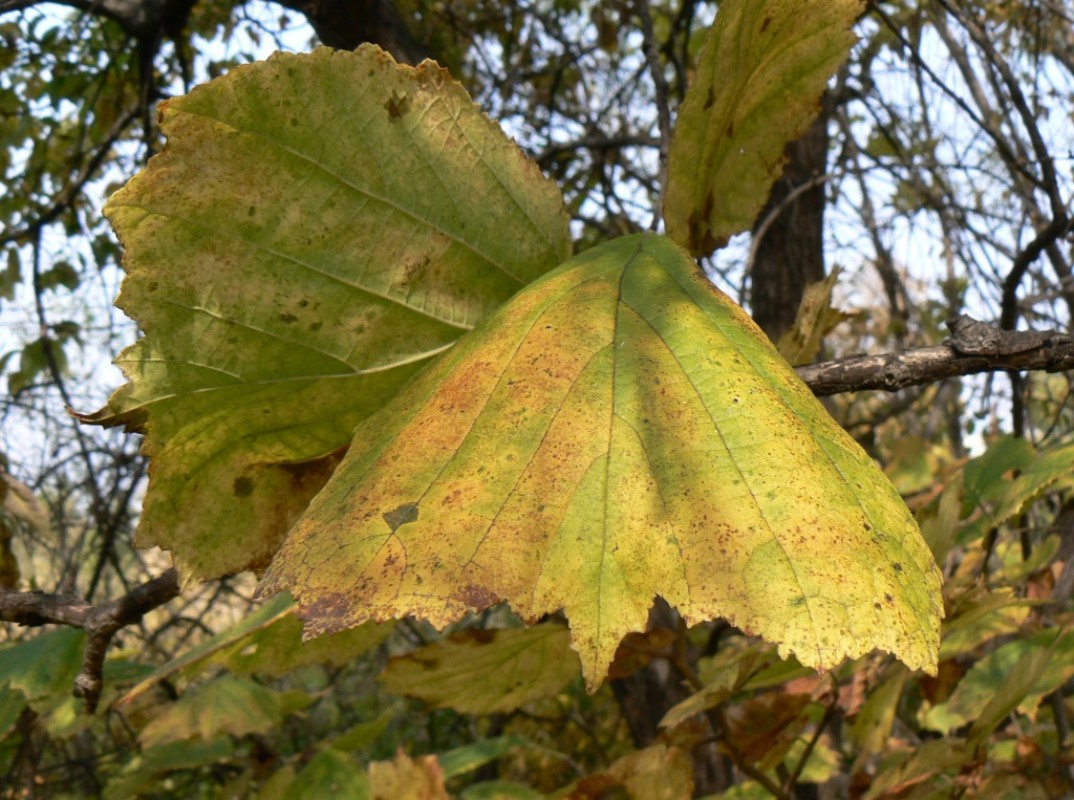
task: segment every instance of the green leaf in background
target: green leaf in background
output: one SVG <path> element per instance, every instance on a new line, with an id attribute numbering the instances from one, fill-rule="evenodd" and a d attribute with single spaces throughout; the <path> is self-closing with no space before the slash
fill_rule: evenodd
<path id="1" fill-rule="evenodd" d="M 296 609 L 294 601 L 288 595 L 282 593 L 266 601 L 261 607 L 231 628 L 216 634 L 195 646 L 184 651 L 181 655 L 162 665 L 128 691 L 120 700 L 120 704 L 129 703 L 143 694 L 156 683 L 184 670 L 189 669 L 208 660 L 214 654 L 243 641 L 256 632 L 264 629 L 294 613 Z"/>
<path id="2" fill-rule="evenodd" d="M 445 778 L 451 778 L 471 772 L 488 763 L 500 758 L 515 749 L 533 745 L 529 740 L 518 736 L 502 736 L 490 739 L 483 739 L 437 755 Z"/>
<path id="3" fill-rule="evenodd" d="M 669 155 L 667 191 L 663 210 L 668 236 L 697 256 L 706 256 L 724 244 L 732 235 L 748 230 L 767 200 L 772 184 L 782 171 L 784 147 L 804 132 L 819 110 L 818 100 L 832 74 L 845 59 L 856 37 L 848 30 L 864 7 L 858 0 L 723 0 L 698 61 L 698 69 L 680 111 Z"/>
<path id="4" fill-rule="evenodd" d="M 127 800 L 132 797 L 146 795 L 159 796 L 163 776 L 172 771 L 197 769 L 204 766 L 225 762 L 234 755 L 235 748 L 229 737 L 219 737 L 210 742 L 192 741 L 179 741 L 148 749 L 125 764 L 122 770 L 106 784 L 103 794 L 104 800 Z"/>
<path id="5" fill-rule="evenodd" d="M 19 691 L 31 702 L 48 699 L 61 700 L 67 697 L 80 668 L 85 635 L 83 631 L 72 628 L 60 627 L 46 632 L 26 641 L 4 647 L 0 652 L 0 687 L 8 686 Z"/>
<path id="6" fill-rule="evenodd" d="M 208 743 L 221 734 L 240 736 L 252 733 L 267 734 L 279 726 L 285 716 L 311 703 L 315 698 L 301 691 L 282 693 L 273 691 L 250 680 L 240 679 L 225 675 L 190 690 L 169 708 L 154 719 L 141 731 L 139 738 L 144 747 L 149 748 L 178 741 L 196 738 Z"/>
<path id="7" fill-rule="evenodd" d="M 1030 445 L 1006 445 L 1007 440 L 1003 440 L 1000 453 L 1009 454 L 1009 458 L 990 459 L 987 467 L 974 470 L 974 478 L 971 482 L 971 462 L 967 464 L 965 501 L 972 502 L 975 497 L 980 501 L 981 515 L 969 529 L 981 533 L 1009 521 L 1022 512 L 1026 505 L 1058 482 L 1071 479 L 1074 474 L 1074 442 L 1064 443 L 1037 451 Z"/>
<path id="8" fill-rule="evenodd" d="M 299 600 L 309 634 L 332 632 L 366 621 L 413 614 L 441 627 L 469 612 L 506 600 L 527 621 L 564 609 L 590 691 L 601 683 L 624 635 L 645 629 L 654 595 L 663 597 L 691 623 L 720 617 L 776 643 L 808 666 L 827 668 L 877 648 L 894 653 L 912 668 L 935 669 L 941 611 L 939 572 L 904 503 L 874 463 L 830 416 L 746 314 L 707 281 L 687 254 L 663 236 L 643 235 L 621 238 L 588 251 L 521 292 L 496 316 L 405 389 L 392 407 L 360 428 L 345 461 L 288 537 L 265 577 L 261 592 L 288 590 Z"/>
<path id="9" fill-rule="evenodd" d="M 319 664 L 334 667 L 341 667 L 377 646 L 389 635 L 394 627 L 392 623 L 369 623 L 328 636 L 303 642 L 303 624 L 296 614 L 288 614 L 271 625 L 254 632 L 218 655 L 216 659 L 224 663 L 231 673 L 241 676 L 255 674 L 265 677 L 279 677 L 302 667 Z"/>
<path id="10" fill-rule="evenodd" d="M 274 55 L 162 104 L 161 119 L 168 147 L 108 203 L 106 211 L 125 247 L 126 276 L 118 303 L 146 334 L 116 360 L 130 381 L 86 421 L 144 432 L 153 467 L 139 530 L 139 544 L 173 550 L 184 577 L 212 577 L 266 564 L 295 517 L 331 474 L 359 422 L 384 405 L 407 380 L 529 281 L 565 260 L 571 247 L 560 192 L 474 104 L 464 90 L 431 61 L 417 68 L 399 66 L 377 47 L 365 46 L 352 53 L 321 48 L 307 55 Z"/>
<path id="11" fill-rule="evenodd" d="M 421 699 L 434 706 L 453 708 L 463 713 L 482 714 L 511 711 L 543 697 L 555 695 L 580 673 L 577 657 L 570 649 L 570 636 L 566 626 L 548 622 L 528 629 L 486 630 L 467 630 L 404 656 L 393 658 L 380 678 L 387 691 Z"/>
<path id="12" fill-rule="evenodd" d="M 338 798 L 342 800 L 370 800 L 374 797 L 368 773 L 349 755 L 329 748 L 317 754 L 287 785 L 283 795 L 286 800 L 313 800 L 313 798 Z"/>
<path id="13" fill-rule="evenodd" d="M 1047 629 L 1029 637 L 1009 642 L 977 661 L 957 685 L 947 701 L 928 710 L 922 717 L 922 726 L 945 734 L 966 724 L 976 721 L 976 726 L 987 727 L 984 736 L 1003 718 L 1017 708 L 1023 713 L 1034 714 L 1042 698 L 1062 685 L 1074 675 L 1074 631 Z M 996 712 L 987 719 L 984 711 L 997 702 Z"/>

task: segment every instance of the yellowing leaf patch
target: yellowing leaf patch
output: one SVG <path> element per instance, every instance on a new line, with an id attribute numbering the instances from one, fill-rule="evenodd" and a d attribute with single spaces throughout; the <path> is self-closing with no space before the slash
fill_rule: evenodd
<path id="1" fill-rule="evenodd" d="M 664 213 L 668 235 L 695 255 L 704 256 L 721 246 L 733 235 L 749 229 L 782 170 L 784 147 L 803 133 L 819 111 L 818 101 L 830 77 L 847 55 L 855 39 L 849 28 L 863 8 L 859 0 L 723 0 L 699 59 L 697 74 L 681 109 L 669 155 L 667 192 Z"/>
<path id="2" fill-rule="evenodd" d="M 464 614 L 505 600 L 528 621 L 564 609 L 590 690 L 600 684 L 623 636 L 644 629 L 653 597 L 662 596 L 692 622 L 722 617 L 771 641 L 809 666 L 825 668 L 880 647 L 915 668 L 935 669 L 941 608 L 939 572 L 904 503 L 872 461 L 832 419 L 742 310 L 709 284 L 686 253 L 664 237 L 639 234 L 589 250 L 525 289 L 492 319 L 409 385 L 392 406 L 360 427 L 344 461 L 287 538 L 267 573 L 262 592 L 289 590 L 299 602 L 309 636 L 412 613 L 442 627 Z"/>
<path id="3" fill-rule="evenodd" d="M 161 124 L 169 145 L 108 203 L 106 211 L 125 247 L 125 277 L 118 305 L 139 323 L 146 336 L 117 358 L 128 379 L 102 410 L 82 419 L 143 432 L 152 468 L 137 540 L 172 550 L 185 576 L 209 578 L 267 564 L 292 522 L 333 472 L 358 423 L 383 406 L 406 381 L 525 284 L 566 260 L 570 244 L 561 194 L 443 70 L 430 61 L 416 68 L 400 66 L 376 47 L 365 46 L 352 53 L 321 48 L 307 55 L 282 55 L 233 70 L 226 76 L 162 104 Z"/>

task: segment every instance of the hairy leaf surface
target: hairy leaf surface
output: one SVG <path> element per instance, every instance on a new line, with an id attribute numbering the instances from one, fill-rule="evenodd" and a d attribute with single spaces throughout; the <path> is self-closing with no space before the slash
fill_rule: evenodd
<path id="1" fill-rule="evenodd" d="M 139 532 L 139 544 L 172 549 L 186 575 L 210 577 L 266 564 L 295 517 L 330 475 L 358 423 L 385 404 L 406 380 L 525 284 L 566 259 L 570 246 L 560 193 L 445 72 L 430 61 L 417 68 L 400 66 L 374 46 L 351 53 L 320 49 L 309 55 L 275 55 L 163 104 L 161 121 L 169 146 L 109 202 L 106 211 L 124 245 L 126 277 L 118 304 L 140 324 L 146 336 L 117 359 L 129 380 L 90 421 L 144 432 L 153 469 Z"/>
<path id="2" fill-rule="evenodd" d="M 807 665 L 825 668 L 878 647 L 894 653 L 912 667 L 935 668 L 940 613 L 939 572 L 905 505 L 877 467 L 828 414 L 742 310 L 709 284 L 686 253 L 663 236 L 643 235 L 619 239 L 588 251 L 519 293 L 502 311 L 406 388 L 390 409 L 362 425 L 343 464 L 296 525 L 269 569 L 262 591 L 291 590 L 313 636 L 376 619 L 413 614 L 440 626 L 505 599 L 528 621 L 563 608 L 591 690 L 600 684 L 623 636 L 644 629 L 654 596 L 662 596 L 692 622 L 723 617 L 780 645 Z"/>
<path id="3" fill-rule="evenodd" d="M 681 107 L 669 155 L 667 192 L 664 209 L 667 235 L 697 256 L 709 255 L 735 234 L 748 230 L 765 204 L 772 185 L 782 171 L 784 147 L 804 132 L 818 111 L 818 100 L 833 72 L 846 57 L 855 39 L 849 28 L 863 8 L 858 0 L 723 0 L 699 59 L 697 74 Z"/>

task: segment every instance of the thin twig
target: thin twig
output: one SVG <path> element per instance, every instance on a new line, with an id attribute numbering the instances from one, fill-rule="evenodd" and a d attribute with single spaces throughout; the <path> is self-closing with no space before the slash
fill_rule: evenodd
<path id="1" fill-rule="evenodd" d="M 667 180 L 668 160 L 671 137 L 671 125 L 667 82 L 660 59 L 660 48 L 657 44 L 648 0 L 637 0 L 635 6 L 641 22 L 645 55 L 654 85 L 657 114 L 660 137 L 658 182 L 658 193 L 654 202 L 654 207 L 650 230 L 657 230 L 663 213 L 663 199 Z"/>
<path id="2" fill-rule="evenodd" d="M 75 681 L 74 695 L 84 699 L 88 712 L 95 712 L 103 687 L 103 666 L 107 649 L 114 635 L 121 629 L 139 622 L 145 614 L 165 604 L 179 594 L 178 572 L 173 568 L 158 577 L 140 585 L 124 596 L 94 607 L 77 596 L 49 594 L 38 592 L 0 592 L 0 620 L 31 627 L 49 624 L 61 624 L 83 629 L 87 635 L 81 670 Z"/>

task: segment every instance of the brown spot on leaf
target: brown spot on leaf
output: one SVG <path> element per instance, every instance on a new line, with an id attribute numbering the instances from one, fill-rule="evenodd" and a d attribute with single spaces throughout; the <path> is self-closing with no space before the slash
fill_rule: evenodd
<path id="1" fill-rule="evenodd" d="M 279 315 L 279 320 L 285 324 L 289 324 L 294 322 L 298 319 L 294 314 L 284 313 Z"/>
<path id="2" fill-rule="evenodd" d="M 772 21 L 772 16 L 766 16 L 762 22 L 759 31 L 760 33 L 764 33 L 768 28 Z"/>
<path id="3" fill-rule="evenodd" d="M 383 514 L 383 518 L 394 534 L 401 526 L 418 520 L 419 516 L 419 511 L 417 503 L 405 503 L 390 511 Z"/>
<path id="4" fill-rule="evenodd" d="M 470 608 L 475 610 L 487 608 L 492 606 L 499 602 L 500 598 L 486 587 L 471 584 L 465 587 L 460 588 L 456 594 L 458 598 Z"/>
<path id="5" fill-rule="evenodd" d="M 399 120 L 409 109 L 410 103 L 409 99 L 405 93 L 401 94 L 393 91 L 392 95 L 386 102 L 384 106 L 388 113 L 389 119 L 393 121 Z"/>
<path id="6" fill-rule="evenodd" d="M 237 497 L 246 497 L 253 493 L 254 483 L 248 476 L 241 476 L 236 478 L 233 484 L 233 494 Z"/>
<path id="7" fill-rule="evenodd" d="M 714 89 L 711 85 L 708 90 L 703 108 L 703 110 L 706 110 L 713 106 L 715 101 Z"/>

